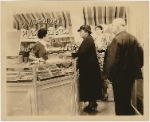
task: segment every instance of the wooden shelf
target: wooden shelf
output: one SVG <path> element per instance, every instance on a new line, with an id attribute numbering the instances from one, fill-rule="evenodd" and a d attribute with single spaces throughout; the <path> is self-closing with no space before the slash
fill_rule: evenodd
<path id="1" fill-rule="evenodd" d="M 21 42 L 35 42 L 39 41 L 39 39 L 21 39 Z"/>
<path id="2" fill-rule="evenodd" d="M 56 35 L 51 37 L 55 38 L 53 39 L 66 38 L 75 37 L 72 35 Z M 36 38 L 38 39 L 21 39 L 21 42 L 36 42 L 40 39 Z"/>
<path id="3" fill-rule="evenodd" d="M 73 35 L 57 35 L 53 36 L 53 38 L 63 38 L 74 37 Z"/>

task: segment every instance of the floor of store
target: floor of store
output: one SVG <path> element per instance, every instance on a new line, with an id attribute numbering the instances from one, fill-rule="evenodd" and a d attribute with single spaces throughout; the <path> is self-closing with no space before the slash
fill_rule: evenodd
<path id="1" fill-rule="evenodd" d="M 97 110 L 91 113 L 84 112 L 83 109 L 80 109 L 79 111 L 79 115 L 84 115 L 82 116 L 90 115 L 94 115 L 98 116 L 105 115 L 115 115 L 115 107 L 114 102 L 108 102 L 110 101 L 106 102 L 97 102 L 98 104 Z"/>
<path id="2" fill-rule="evenodd" d="M 82 103 L 81 104 L 82 108 L 81 106 L 78 114 L 81 115 L 86 115 L 84 116 L 89 115 L 94 115 L 98 116 L 105 115 L 115 115 L 115 106 L 113 94 L 112 86 L 111 82 L 108 87 L 108 91 L 107 89 L 109 96 L 108 101 L 101 101 L 97 102 L 98 104 L 97 110 L 89 114 L 89 113 L 83 111 L 84 106 L 87 104 L 89 103 L 85 103 L 85 105 Z"/>

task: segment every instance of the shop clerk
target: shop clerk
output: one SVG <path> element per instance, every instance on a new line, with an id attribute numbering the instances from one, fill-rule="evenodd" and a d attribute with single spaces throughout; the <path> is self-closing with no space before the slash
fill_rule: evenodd
<path id="1" fill-rule="evenodd" d="M 44 61 L 48 59 L 47 53 L 46 53 L 48 49 L 48 43 L 50 42 L 51 38 L 48 36 L 47 31 L 45 28 L 43 28 L 39 30 L 37 35 L 39 39 L 39 41 L 37 41 L 33 48 L 31 52 L 30 51 L 29 59 L 33 61 Z"/>

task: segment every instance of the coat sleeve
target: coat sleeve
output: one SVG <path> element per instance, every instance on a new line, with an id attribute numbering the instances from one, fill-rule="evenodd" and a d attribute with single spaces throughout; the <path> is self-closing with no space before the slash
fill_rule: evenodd
<path id="1" fill-rule="evenodd" d="M 144 62 L 143 64 L 144 60 L 143 61 L 144 57 L 143 55 L 145 55 L 143 53 L 143 49 L 141 45 L 139 44 L 137 40 L 136 39 L 137 47 L 137 51 L 139 58 L 140 69 L 141 67 L 142 69 Z"/>
<path id="2" fill-rule="evenodd" d="M 78 57 L 83 56 L 87 54 L 90 48 L 90 47 L 95 43 L 91 41 L 93 40 L 87 39 L 83 41 L 78 51 L 76 52 L 78 53 L 72 53 L 73 58 L 74 57 Z"/>
<path id="3" fill-rule="evenodd" d="M 38 43 L 36 43 L 33 47 L 30 53 L 32 54 L 36 54 L 40 49 Z"/>
<path id="4" fill-rule="evenodd" d="M 116 74 L 118 66 L 117 64 L 119 63 L 120 55 L 120 44 L 118 42 L 116 38 L 114 38 L 112 42 L 108 47 L 106 51 L 105 57 L 104 60 L 104 64 L 105 62 L 104 67 L 104 71 L 108 79 L 111 80 L 114 75 Z"/>
<path id="5" fill-rule="evenodd" d="M 133 48 L 134 58 L 132 59 L 134 63 L 133 62 L 133 66 L 135 71 L 134 70 L 135 78 L 135 79 L 139 79 L 143 78 L 142 75 L 141 69 L 143 66 L 143 49 L 140 45 L 136 39 L 135 40 L 135 47 Z"/>

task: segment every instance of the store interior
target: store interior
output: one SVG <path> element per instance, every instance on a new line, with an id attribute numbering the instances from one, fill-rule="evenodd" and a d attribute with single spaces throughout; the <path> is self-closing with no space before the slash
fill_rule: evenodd
<path id="1" fill-rule="evenodd" d="M 125 19 L 127 25 L 126 30 L 137 38 L 144 49 L 144 44 L 148 42 L 148 17 L 144 15 L 147 14 L 148 7 L 143 7 L 146 3 L 137 3 L 117 2 L 59 2 L 38 2 L 15 2 L 3 3 L 8 14 L 3 14 L 4 18 L 3 19 L 4 24 L 2 26 L 4 30 L 3 31 L 2 37 L 6 41 L 2 41 L 3 62 L 5 66 L 6 79 L 5 77 L 7 87 L 6 91 L 7 107 L 6 106 L 7 115 L 11 116 L 38 115 L 87 115 L 87 114 L 78 109 L 82 108 L 82 103 L 79 103 L 78 94 L 78 80 L 79 74 L 76 68 L 76 59 L 66 56 L 66 52 L 76 52 L 81 43 L 82 39 L 77 31 L 81 25 L 87 24 L 91 26 L 92 30 L 92 36 L 95 37 L 95 26 L 101 24 L 105 27 L 106 30 L 109 34 L 110 24 L 114 18 L 121 18 Z M 40 28 L 45 28 L 49 30 L 49 35 L 54 38 L 50 43 L 51 47 L 49 48 L 47 64 L 42 64 L 28 61 L 28 56 L 23 56 L 24 51 L 28 52 L 37 41 L 37 30 Z M 139 80 L 134 85 L 132 99 L 132 104 L 136 114 L 141 116 L 144 112 L 143 98 L 144 88 L 143 80 Z M 110 96 L 107 102 L 103 102 L 99 101 L 100 110 L 101 111 L 93 115 L 115 115 L 112 89 L 112 85 L 110 83 L 108 91 Z"/>

